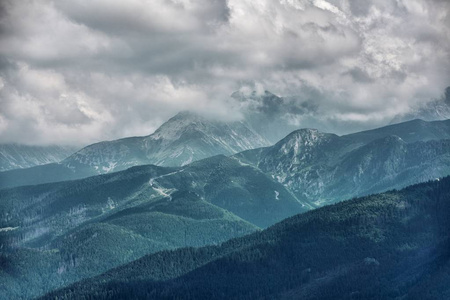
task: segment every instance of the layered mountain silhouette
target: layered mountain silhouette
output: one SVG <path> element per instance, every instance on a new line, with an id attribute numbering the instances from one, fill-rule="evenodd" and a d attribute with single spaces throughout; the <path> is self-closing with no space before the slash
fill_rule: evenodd
<path id="1" fill-rule="evenodd" d="M 109 142 L 103 142 L 86 147 L 63 161 L 63 164 L 73 168 L 90 168 L 99 173 L 105 173 L 124 169 L 134 165 L 151 164 L 163 166 L 182 166 L 204 158 L 219 154 L 230 155 L 244 150 L 269 145 L 268 141 L 264 139 L 252 130 L 243 122 L 228 122 L 214 121 L 190 112 L 181 112 L 162 125 L 151 135 L 144 137 L 127 138 Z"/>
<path id="2" fill-rule="evenodd" d="M 294 131 L 273 146 L 258 148 L 237 153 L 233 157 L 245 164 L 250 164 L 281 184 L 297 198 L 316 207 L 350 198 L 402 187 L 427 180 L 441 177 L 450 174 L 450 120 L 429 122 L 418 120 L 414 120 L 371 130 L 341 136 L 320 132 L 314 129 L 302 129 Z M 0 172 L 0 187 L 9 187 L 83 178 L 99 173 L 123 169 L 133 165 L 145 164 L 149 156 L 145 156 L 142 149 L 151 149 L 153 162 L 158 157 L 159 164 L 176 165 L 183 165 L 187 156 L 191 159 L 193 154 L 192 149 L 207 149 L 203 151 L 197 150 L 198 157 L 211 155 L 221 151 L 231 154 L 239 148 L 251 147 L 251 143 L 259 145 L 264 142 L 258 136 L 253 143 L 248 139 L 244 142 L 237 143 L 234 135 L 237 131 L 225 123 L 208 122 L 194 114 L 182 113 L 167 122 L 151 136 L 144 138 L 131 138 L 97 144 L 85 148 L 66 159 L 61 164 L 50 164 L 27 169 Z M 205 139 L 206 133 L 196 140 L 199 132 L 189 128 L 201 129 L 201 132 L 223 132 L 210 135 L 210 139 Z M 240 129 L 254 137 L 251 130 L 246 127 Z M 222 139 L 217 138 L 223 133 Z M 233 146 L 226 146 L 229 142 Z"/>
<path id="3" fill-rule="evenodd" d="M 289 298 L 306 295 L 336 295 L 335 286 L 343 276 L 332 277 L 333 273 L 370 272 L 363 266 L 382 264 L 375 255 L 360 257 L 353 262 L 353 255 L 334 265 L 335 256 L 321 260 L 325 246 L 340 249 L 337 253 L 357 251 L 348 245 L 367 242 L 362 250 L 377 253 L 376 243 L 388 241 L 386 251 L 392 251 L 391 223 L 415 224 L 417 210 L 432 215 L 416 201 L 427 199 L 432 203 L 435 187 L 439 193 L 447 188 L 436 182 L 418 187 L 417 197 L 407 190 L 379 195 L 327 207 L 319 212 L 309 213 L 312 209 L 355 197 L 376 193 L 450 175 L 450 120 L 429 122 L 416 120 L 342 136 L 311 129 L 295 130 L 272 146 L 244 122 L 227 123 L 209 120 L 194 114 L 183 112 L 169 120 L 150 136 L 129 138 L 88 146 L 58 163 L 0 173 L 0 262 L 2 266 L 1 278 L 5 283 L 4 298 L 36 297 L 79 280 L 98 275 L 121 265 L 132 281 L 115 286 L 116 281 L 102 280 L 80 288 L 81 294 L 74 294 L 74 289 L 63 291 L 64 296 L 82 297 L 87 290 L 100 297 L 105 297 L 104 285 L 113 286 L 111 297 L 123 298 L 129 293 L 135 297 L 177 297 L 188 290 L 194 292 L 185 297 L 259 298 L 266 294 Z M 223 292 L 218 297 L 209 285 L 196 287 L 194 283 L 210 275 L 215 285 L 220 281 L 214 274 L 193 276 L 204 272 L 202 268 L 212 263 L 232 274 L 235 267 L 248 275 L 248 268 L 273 275 L 258 274 L 259 282 L 271 290 L 260 289 L 236 275 L 243 286 L 235 289 L 236 295 Z M 287 256 L 269 258 L 282 248 L 301 251 L 287 250 L 286 255 L 294 257 L 294 264 L 287 269 L 291 277 L 285 278 L 269 271 L 287 263 Z M 303 229 L 286 221 L 261 234 L 257 232 L 298 213 L 306 213 L 298 217 Z M 308 262 L 316 259 L 324 266 L 311 277 L 309 267 L 301 263 L 300 256 L 305 256 Z M 182 247 L 201 247 L 218 244 L 253 232 L 244 239 L 200 249 L 173 250 Z M 416 249 L 414 244 L 401 239 L 395 247 Z M 268 279 L 287 280 L 288 284 L 266 284 Z M 247 259 L 235 266 L 227 263 L 234 261 L 233 255 Z M 380 284 L 371 290 L 377 298 L 385 283 Z M 298 287 L 298 280 L 307 282 L 314 277 L 313 285 Z M 320 274 L 325 274 L 331 285 L 322 285 Z M 352 297 L 367 296 L 366 292 L 355 291 Z M 152 253 L 159 253 L 133 262 L 130 268 L 126 264 Z M 400 228 L 399 234 L 405 236 L 410 227 Z M 409 279 L 401 284 L 407 286 L 416 279 Z M 146 271 L 139 267 L 142 263 L 152 271 Z M 289 237 L 281 242 L 276 235 Z M 152 291 L 141 288 L 141 284 L 151 287 Z M 186 290 L 178 280 L 186 280 Z M 105 275 L 116 278 L 113 270 Z M 385 269 L 379 276 L 390 276 Z M 368 277 L 360 276 L 362 285 Z M 429 274 L 427 269 L 417 274 Z M 324 237 L 319 242 L 314 236 Z M 334 214 L 334 208 L 343 209 Z M 346 271 L 340 272 L 341 264 Z"/>
<path id="4" fill-rule="evenodd" d="M 277 180 L 298 197 L 304 197 L 318 206 L 332 203 L 353 197 L 376 193 L 390 189 L 404 187 L 411 184 L 445 176 L 450 174 L 450 120 L 444 121 L 427 122 L 419 120 L 415 120 L 373 130 L 342 136 L 332 134 L 322 133 L 314 129 L 303 129 L 295 131 L 273 146 L 264 148 L 246 151 L 235 155 L 235 157 L 260 169 Z"/>
<path id="5" fill-rule="evenodd" d="M 87 297 L 91 299 L 157 298 L 184 299 L 253 299 L 258 298 L 291 299 L 447 299 L 450 295 L 449 277 L 450 255 L 449 249 L 450 177 L 444 179 L 412 186 L 400 191 L 394 191 L 346 201 L 292 217 L 263 231 L 228 241 L 221 245 L 198 248 L 187 248 L 149 255 L 94 278 L 88 279 L 47 295 L 42 299 L 59 299 Z"/>
<path id="6" fill-rule="evenodd" d="M 269 145 L 269 142 L 251 129 L 243 122 L 226 122 L 210 120 L 190 112 L 181 112 L 166 122 L 151 135 L 143 137 L 133 137 L 93 144 L 84 148 L 58 163 L 44 165 L 24 170 L 15 170 L 10 172 L 0 173 L 0 188 L 60 181 L 76 179 L 123 170 L 136 165 L 152 164 L 162 166 L 182 166 L 197 160 L 220 154 L 229 155 L 245 150 Z"/>
<path id="7" fill-rule="evenodd" d="M 242 164 L 236 159 L 220 155 L 177 168 L 158 167 L 150 165 L 134 167 L 124 171 L 79 180 L 10 189 L 0 191 L 0 248 L 6 251 L 1 253 L 0 257 L 8 267 L 1 277 L 9 288 L 6 298 L 15 298 L 26 293 L 26 297 L 35 297 L 41 293 L 77 280 L 100 273 L 153 252 L 181 247 L 216 244 L 266 227 L 295 214 L 309 210 L 313 206 L 296 198 L 282 185 L 254 167 Z M 40 260 L 45 265 L 35 266 L 24 263 L 33 260 Z M 48 281 L 44 286 L 41 281 Z"/>

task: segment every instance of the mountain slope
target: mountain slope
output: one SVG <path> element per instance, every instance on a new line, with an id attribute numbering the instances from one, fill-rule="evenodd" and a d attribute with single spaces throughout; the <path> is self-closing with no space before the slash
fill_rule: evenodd
<path id="1" fill-rule="evenodd" d="M 187 248 L 145 256 L 138 260 L 110 271 L 98 277 L 82 281 L 67 288 L 48 294 L 44 299 L 79 298 L 89 295 L 90 299 L 143 298 L 166 298 L 189 299 L 211 298 L 218 299 L 253 299 L 257 298 L 306 299 L 445 299 L 449 293 L 450 279 L 445 271 L 450 261 L 449 245 L 450 177 L 441 180 L 412 186 L 405 189 L 342 202 L 290 218 L 262 232 L 231 240 L 219 246 L 196 249 Z"/>
<path id="2" fill-rule="evenodd" d="M 381 192 L 390 189 L 404 187 L 408 185 L 444 176 L 450 175 L 450 121 L 427 122 L 416 120 L 408 122 L 344 136 L 322 133 L 314 129 L 303 129 L 295 131 L 273 146 L 254 150 L 245 151 L 234 156 L 244 162 L 251 164 L 277 180 L 298 197 L 303 197 L 318 206 L 358 196 Z"/>
<path id="3" fill-rule="evenodd" d="M 63 146 L 30 146 L 15 144 L 2 144 L 0 147 L 0 172 L 10 170 L 27 168 L 39 165 L 47 164 L 61 161 L 71 155 L 77 150 L 75 147 Z"/>
<path id="4" fill-rule="evenodd" d="M 182 166 L 201 159 L 220 154 L 229 155 L 248 149 L 266 146 L 270 143 L 241 122 L 233 122 L 229 123 L 210 120 L 189 112 L 182 112 L 165 123 L 152 134 L 145 137 L 134 137 L 98 143 L 86 147 L 75 153 L 58 164 L 50 164 L 22 170 L 17 170 L 0 174 L 0 188 L 37 184 L 76 179 L 123 170 L 136 165 L 152 164 L 164 166 Z"/>
<path id="5" fill-rule="evenodd" d="M 123 171 L 79 180 L 0 190 L 0 228 L 17 228 L 22 239 L 15 243 L 19 246 L 44 245 L 50 239 L 63 235 L 77 225 L 97 219 L 101 220 L 110 214 L 135 207 L 143 208 L 157 203 L 160 209 L 168 205 L 173 209 L 177 199 L 190 199 L 202 201 L 229 211 L 260 227 L 266 227 L 290 215 L 313 208 L 306 202 L 302 202 L 289 193 L 283 186 L 255 168 L 244 164 L 235 159 L 221 155 L 199 161 L 184 167 L 176 168 L 157 167 L 152 165 L 136 167 Z M 37 228 L 49 228 L 36 236 L 31 233 Z M 38 241 L 42 234 L 48 236 L 43 243 Z M 184 214 L 190 210 L 180 209 L 179 213 Z M 126 210 L 132 214 L 134 210 Z"/>
<path id="6" fill-rule="evenodd" d="M 370 130 L 355 133 L 342 136 L 343 139 L 348 142 L 364 144 L 386 136 L 395 135 L 399 137 L 408 143 L 412 142 L 433 140 L 446 139 L 450 139 L 450 120 L 434 121 L 425 121 L 418 119 L 414 120 Z"/>
<path id="7" fill-rule="evenodd" d="M 356 195 L 363 195 L 383 191 L 394 188 L 398 189 L 416 183 L 438 178 L 450 174 L 450 140 L 435 140 L 424 142 L 407 143 L 397 136 L 389 136 L 374 141 L 349 153 L 335 168 L 333 176 L 333 185 L 329 185 L 326 190 L 327 197 L 330 198 L 334 195 L 339 195 L 344 198 Z"/>
<path id="8" fill-rule="evenodd" d="M 182 166 L 194 161 L 219 154 L 230 155 L 248 149 L 267 146 L 268 142 L 249 128 L 242 122 L 227 123 L 218 121 L 213 121 L 189 112 L 182 112 L 169 120 L 149 136 L 123 139 L 110 142 L 104 142 L 92 145 L 85 148 L 63 161 L 65 165 L 76 168 L 80 165 L 92 168 L 99 173 L 106 173 L 116 170 L 122 170 L 134 165 L 147 164 L 152 164 L 164 166 Z"/>
<path id="9" fill-rule="evenodd" d="M 183 167 L 175 168 L 159 167 L 150 165 L 134 167 L 124 171 L 72 181 L 0 190 L 0 249 L 3 249 L 0 260 L 8 260 L 13 270 L 0 275 L 6 282 L 5 298 L 16 298 L 24 288 L 23 282 L 27 282 L 27 297 L 35 297 L 44 290 L 58 287 L 83 278 L 96 275 L 111 268 L 157 251 L 187 246 L 195 247 L 219 243 L 236 236 L 240 236 L 273 224 L 287 217 L 307 210 L 311 207 L 307 202 L 302 203 L 277 182 L 273 180 L 257 169 L 222 155 L 199 161 Z M 25 266 L 18 262 L 37 258 L 44 260 L 41 267 Z M 26 279 L 17 281 L 19 277 Z"/>

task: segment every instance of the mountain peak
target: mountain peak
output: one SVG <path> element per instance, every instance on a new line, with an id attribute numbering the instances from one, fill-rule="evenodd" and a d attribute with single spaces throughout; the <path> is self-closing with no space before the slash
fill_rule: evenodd
<path id="1" fill-rule="evenodd" d="M 158 155 L 157 164 L 174 166 L 187 164 L 193 161 L 214 155 L 221 154 L 230 155 L 241 151 L 259 147 L 268 146 L 269 142 L 253 131 L 242 122 L 228 122 L 213 120 L 190 111 L 182 111 L 159 127 L 154 133 L 146 138 L 144 144 L 145 149 L 154 151 L 157 149 Z"/>
<path id="2" fill-rule="evenodd" d="M 174 116 L 170 119 L 169 120 L 169 121 L 175 119 L 179 120 L 180 119 L 191 119 L 202 118 L 200 115 L 192 111 L 186 110 L 182 111 L 181 111 Z"/>
<path id="3" fill-rule="evenodd" d="M 160 128 L 168 124 L 175 122 L 183 122 L 183 123 L 187 122 L 192 123 L 190 122 L 203 121 L 207 121 L 207 118 L 204 117 L 197 113 L 191 111 L 185 110 L 186 111 L 181 111 L 177 114 L 169 119 L 168 121 L 163 124 L 162 124 Z"/>
<path id="4" fill-rule="evenodd" d="M 313 143 L 321 141 L 324 139 L 328 139 L 333 137 L 337 137 L 337 135 L 328 133 L 324 133 L 318 130 L 319 129 L 309 128 L 304 128 L 294 131 L 283 139 L 278 143 L 276 144 L 285 144 L 289 143 L 293 141 L 297 142 L 301 141 L 305 142 L 305 145 L 309 144 L 310 145 Z"/>
<path id="5" fill-rule="evenodd" d="M 317 134 L 321 133 L 318 129 L 312 128 L 302 128 L 297 130 L 296 130 L 292 133 L 300 134 L 300 135 Z"/>
<path id="6" fill-rule="evenodd" d="M 182 133 L 189 129 L 201 130 L 208 126 L 213 124 L 207 124 L 212 122 L 201 116 L 200 115 L 190 111 L 182 111 L 161 125 L 149 138 L 154 139 L 158 139 L 162 138 L 170 140 L 179 138 Z"/>
<path id="7" fill-rule="evenodd" d="M 323 133 L 316 129 L 306 128 L 294 131 L 269 149 L 270 156 L 269 154 L 263 161 L 263 168 L 270 168 L 274 166 L 276 169 L 291 170 L 294 165 L 307 164 L 322 158 L 322 153 L 324 149 L 326 149 L 328 144 L 339 137 L 336 135 L 327 133 Z"/>

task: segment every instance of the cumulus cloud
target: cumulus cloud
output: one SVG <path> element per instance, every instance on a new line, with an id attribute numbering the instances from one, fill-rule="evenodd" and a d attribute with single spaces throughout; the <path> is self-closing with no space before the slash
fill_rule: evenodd
<path id="1" fill-rule="evenodd" d="M 307 126 L 340 133 L 386 124 L 397 114 L 404 113 L 421 102 L 439 98 L 450 81 L 450 2 L 443 0 L 274 0 L 151 0 L 112 1 L 100 0 L 19 1 L 7 0 L 0 3 L 0 142 L 83 144 L 126 136 L 150 134 L 161 123 L 180 110 L 191 109 L 220 118 L 238 119 L 245 115 L 243 109 L 251 107 L 229 96 L 236 90 L 268 90 L 283 97 L 284 115 L 295 127 Z"/>

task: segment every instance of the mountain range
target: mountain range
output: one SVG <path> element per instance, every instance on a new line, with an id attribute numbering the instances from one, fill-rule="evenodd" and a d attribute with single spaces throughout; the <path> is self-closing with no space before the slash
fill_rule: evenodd
<path id="1" fill-rule="evenodd" d="M 120 170 L 135 165 L 150 163 L 164 164 L 172 166 L 183 165 L 187 156 L 193 160 L 206 156 L 221 154 L 229 155 L 256 145 L 256 149 L 245 150 L 236 154 L 236 158 L 257 168 L 281 183 L 298 198 L 303 198 L 318 206 L 365 194 L 380 192 L 390 188 L 399 188 L 415 183 L 449 174 L 449 148 L 446 139 L 450 139 L 450 120 L 428 122 L 419 120 L 415 120 L 342 136 L 320 132 L 313 129 L 301 129 L 293 132 L 273 146 L 257 148 L 268 143 L 243 123 L 228 124 L 216 121 L 208 121 L 191 113 L 181 113 L 164 124 L 152 136 L 141 138 L 130 138 L 96 144 L 86 147 L 57 164 L 48 164 L 25 169 L 0 172 L 0 188 L 11 187 L 77 179 Z M 228 142 L 233 146 L 225 146 Z"/>
<path id="2" fill-rule="evenodd" d="M 109 172 L 122 170 L 135 165 L 150 164 L 165 166 L 179 166 L 197 160 L 219 154 L 228 155 L 246 150 L 274 144 L 290 133 L 298 129 L 289 119 L 290 114 L 308 115 L 318 109 L 310 102 L 293 97 L 280 97 L 268 91 L 259 92 L 253 91 L 248 93 L 241 91 L 236 91 L 230 96 L 243 106 L 244 122 L 223 122 L 209 119 L 187 111 L 180 113 L 166 122 L 151 135 L 143 137 L 134 137 L 97 143 L 86 147 L 80 151 L 76 152 L 77 148 L 69 146 L 30 146 L 15 144 L 6 144 L 0 145 L 0 172 L 16 169 L 21 169 L 41 165 L 61 162 L 64 167 L 80 173 L 80 175 L 71 175 L 63 168 L 54 166 L 36 170 L 36 174 L 46 173 L 46 168 L 65 173 L 70 178 L 81 178 L 88 175 L 104 174 Z M 419 104 L 406 114 L 396 116 L 391 123 L 399 123 L 411 120 L 418 119 L 429 121 L 450 119 L 450 87 L 447 87 L 442 98 Z"/>
<path id="3" fill-rule="evenodd" d="M 313 129 L 297 129 L 272 146 L 246 122 L 226 122 L 210 120 L 192 113 L 183 112 L 170 119 L 151 135 L 144 137 L 134 137 L 89 145 L 58 163 L 0 172 L 0 274 L 3 284 L 0 288 L 0 298 L 34 298 L 83 279 L 88 284 L 60 292 L 69 297 L 83 297 L 73 291 L 90 292 L 99 297 L 162 297 L 177 298 L 185 292 L 186 297 L 258 298 L 267 295 L 289 298 L 300 296 L 321 295 L 323 288 L 333 299 L 343 274 L 371 271 L 363 266 L 381 264 L 377 257 L 367 255 L 353 262 L 354 256 L 344 257 L 342 262 L 333 256 L 322 260 L 323 248 L 331 247 L 343 255 L 345 251 L 367 251 L 380 254 L 387 263 L 393 263 L 384 256 L 400 247 L 416 249 L 420 241 L 420 252 L 408 252 L 406 263 L 422 253 L 422 236 L 429 238 L 433 247 L 439 244 L 434 236 L 422 231 L 420 238 L 408 234 L 408 230 L 425 222 L 417 216 L 417 211 L 431 217 L 441 198 L 445 198 L 449 179 L 423 185 L 335 204 L 343 200 L 382 192 L 429 180 L 435 180 L 450 174 L 450 120 L 430 122 L 415 120 L 342 136 Z M 213 285 L 222 282 L 208 268 L 203 276 L 203 267 L 211 263 L 216 271 L 224 267 L 225 273 L 257 271 L 259 279 L 252 283 L 238 276 L 233 280 L 235 295 L 218 288 L 219 296 L 210 285 L 196 287 L 196 283 L 211 275 Z M 374 298 L 385 296 L 385 291 L 397 295 L 382 282 L 370 290 Z M 312 276 L 300 258 L 304 255 L 311 265 L 315 258 L 323 267 Z M 115 270 L 126 270 L 131 279 L 116 286 Z M 288 263 L 289 254 L 294 256 L 293 265 L 286 267 L 290 277 L 280 276 L 277 272 Z M 290 226 L 289 219 L 279 224 L 274 224 L 299 213 L 300 225 Z M 411 243 L 391 233 L 399 223 L 406 224 L 397 233 L 411 239 Z M 409 286 L 397 294 L 403 296 L 415 279 L 402 280 L 400 286 Z M 353 298 L 371 296 L 364 291 L 348 291 Z M 100 282 L 87 278 L 99 275 L 114 279 L 113 283 L 102 277 Z M 428 275 L 433 266 L 424 269 L 414 276 Z M 308 282 L 313 278 L 311 286 L 297 286 L 298 280 Z M 422 198 L 434 205 L 430 210 L 423 205 Z M 288 256 L 276 257 L 284 246 Z M 393 275 L 385 269 L 375 277 Z M 352 243 L 364 245 L 362 250 L 351 248 Z M 332 286 L 320 282 L 322 273 Z M 365 285 L 371 275 L 355 283 Z M 203 247 L 207 248 L 177 250 L 183 247 Z M 267 287 L 260 289 L 253 285 L 258 282 Z M 237 266 L 233 265 L 235 256 L 239 258 Z M 142 269 L 141 264 L 150 267 L 150 271 Z M 225 241 L 246 235 L 243 239 Z M 309 211 L 324 206 L 324 210 Z M 285 280 L 289 284 L 280 283 L 276 280 Z M 341 265 L 346 271 L 340 274 Z M 300 249 L 299 255 L 292 249 Z"/>
<path id="4" fill-rule="evenodd" d="M 239 159 L 260 169 L 284 185 L 297 197 L 304 197 L 318 206 L 332 203 L 357 196 L 380 192 L 390 189 L 404 187 L 408 185 L 444 176 L 450 174 L 450 120 L 443 121 L 427 122 L 419 120 L 415 120 L 407 122 L 344 136 L 338 136 L 334 134 L 322 133 L 314 129 L 303 129 L 295 131 L 273 146 L 259 149 L 245 151 L 235 155 Z"/>
<path id="5" fill-rule="evenodd" d="M 148 136 L 122 139 L 109 142 L 101 142 L 84 148 L 61 162 L 70 168 L 90 168 L 99 174 L 125 169 L 133 165 L 152 164 L 162 166 L 183 166 L 192 162 L 218 154 L 230 155 L 245 150 L 269 145 L 269 142 L 252 130 L 243 122 L 225 122 L 210 120 L 197 114 L 185 111 L 178 114 L 163 124 L 152 134 Z"/>
<path id="6" fill-rule="evenodd" d="M 143 137 L 133 137 L 93 144 L 82 149 L 58 163 L 49 164 L 23 170 L 15 170 L 0 173 L 0 188 L 76 179 L 123 170 L 136 165 L 152 164 L 162 166 L 182 166 L 197 160 L 220 154 L 229 155 L 245 150 L 266 146 L 270 143 L 251 129 L 243 122 L 226 122 L 211 120 L 190 112 L 181 112 L 159 127 L 153 134 Z"/>
<path id="7" fill-rule="evenodd" d="M 15 298 L 26 293 L 27 297 L 34 297 L 45 291 L 100 273 L 124 263 L 137 259 L 146 254 L 179 247 L 212 245 L 264 228 L 295 214 L 309 210 L 313 206 L 296 198 L 279 183 L 252 166 L 242 164 L 236 159 L 221 155 L 199 161 L 183 167 L 171 168 L 148 165 L 134 167 L 124 171 L 72 181 L 0 190 L 0 250 L 0 258 L 11 267 L 3 269 L 2 278 L 9 288 L 6 298 Z M 21 264 L 30 260 L 39 260 L 45 266 L 37 267 Z M 43 287 L 42 281 L 48 282 Z"/>
<path id="8" fill-rule="evenodd" d="M 394 191 L 346 201 L 292 217 L 265 230 L 228 241 L 220 245 L 200 248 L 187 248 L 148 255 L 100 275 L 48 294 L 41 299 L 72 299 L 85 297 L 91 299 L 181 299 L 252 299 L 259 298 L 282 299 L 447 299 L 450 295 L 449 280 L 450 254 L 449 249 L 450 177 L 409 187 L 400 191 Z"/>

